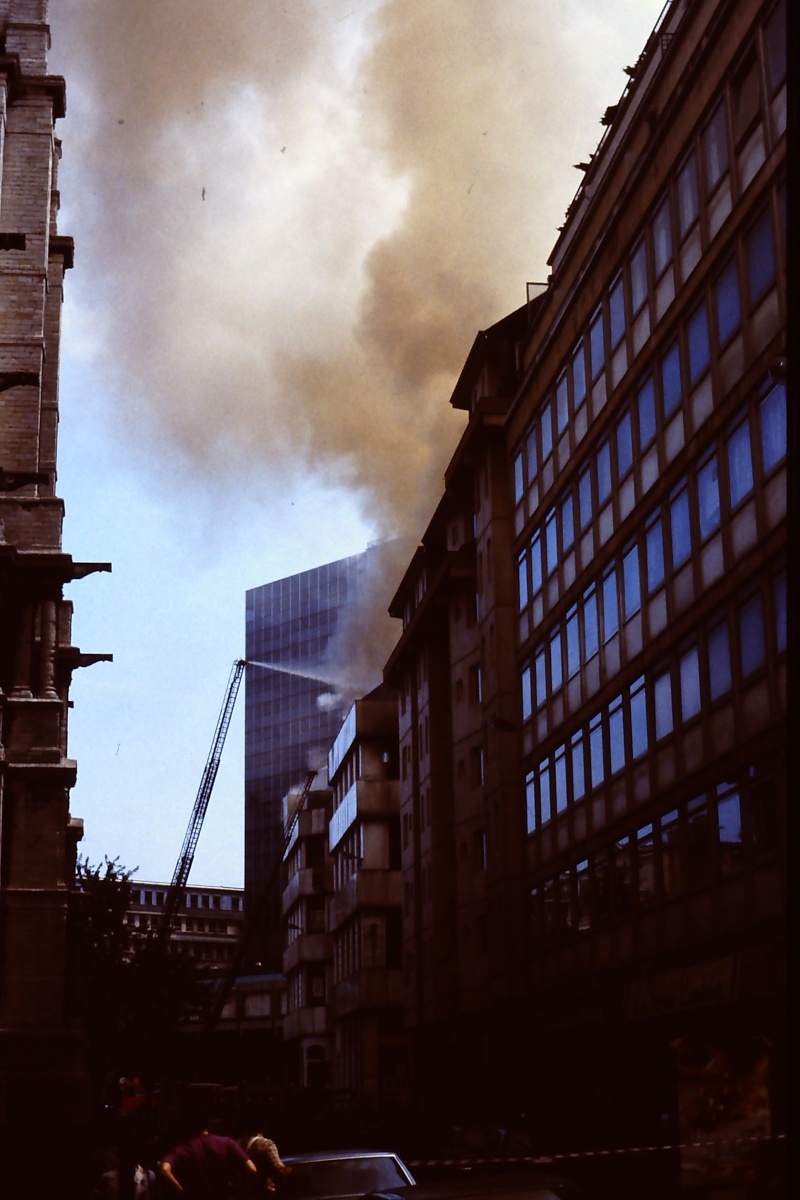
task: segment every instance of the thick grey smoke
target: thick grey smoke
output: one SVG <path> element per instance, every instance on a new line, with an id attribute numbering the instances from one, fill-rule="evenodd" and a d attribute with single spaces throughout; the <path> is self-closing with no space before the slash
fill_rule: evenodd
<path id="1" fill-rule="evenodd" d="M 97 415 L 172 463 L 228 488 L 264 472 L 288 481 L 307 471 L 357 493 L 377 532 L 419 537 L 440 493 L 442 473 L 464 422 L 448 405 L 450 391 L 476 333 L 524 302 L 526 279 L 542 279 L 555 232 L 580 178 L 571 166 L 596 147 L 600 115 L 623 91 L 623 65 L 635 57 L 662 3 L 657 0 L 285 0 L 52 0 L 52 68 L 68 78 L 68 118 L 63 124 L 62 231 L 76 237 L 76 269 L 68 282 L 68 304 L 79 306 L 88 349 L 97 369 Z M 400 558 L 385 571 L 382 611 L 399 579 Z M 614 92 L 597 83 L 618 78 Z"/>

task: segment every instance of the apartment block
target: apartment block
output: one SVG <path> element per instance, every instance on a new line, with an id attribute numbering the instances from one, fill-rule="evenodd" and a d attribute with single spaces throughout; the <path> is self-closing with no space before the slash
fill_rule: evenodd
<path id="1" fill-rule="evenodd" d="M 635 63 L 619 101 L 602 115 L 603 132 L 551 252 L 548 285 L 508 318 L 479 334 L 452 396 L 468 423 L 445 476 L 445 492 L 391 606 L 404 628 L 384 675 L 400 689 L 404 1011 L 413 1040 L 418 1095 L 429 1096 L 426 1071 L 440 1080 L 437 1096 L 453 1108 L 496 1113 L 504 1096 L 542 1151 L 711 1144 L 711 1150 L 675 1150 L 667 1165 L 687 1184 L 763 1178 L 774 1166 L 785 1118 L 787 626 L 786 6 L 782 0 L 671 0 Z M 725 1076 L 751 1098 L 745 1114 L 711 1108 Z"/>

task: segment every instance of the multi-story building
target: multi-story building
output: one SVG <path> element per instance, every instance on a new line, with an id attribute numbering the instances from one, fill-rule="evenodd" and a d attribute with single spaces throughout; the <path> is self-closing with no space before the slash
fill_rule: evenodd
<path id="1" fill-rule="evenodd" d="M 786 17 L 784 0 L 670 0 L 638 59 L 620 101 L 603 115 L 604 132 L 555 244 L 545 293 L 477 339 L 452 401 L 469 409 L 468 426 L 448 472 L 446 494 L 392 605 L 405 627 L 386 673 L 401 686 L 401 740 L 409 756 L 401 784 L 401 811 L 418 843 L 403 861 L 406 886 L 406 1010 L 423 1055 L 455 975 L 459 1012 L 473 1001 L 483 1018 L 473 1050 L 489 1098 L 504 1087 L 527 1116 L 541 1149 L 715 1139 L 725 1125 L 743 1138 L 733 1153 L 752 1154 L 749 1133 L 766 1138 L 781 1129 L 785 1100 L 787 574 L 786 569 Z M 451 962 L 436 914 L 449 923 L 457 955 L 492 955 L 497 939 L 507 939 L 506 969 L 522 961 L 520 1005 L 501 974 Z M 511 570 L 517 577 L 513 610 L 507 606 Z M 690 1087 L 703 1102 L 684 1106 Z M 527 906 L 524 937 L 517 915 Z"/>
<path id="2" fill-rule="evenodd" d="M 170 942 L 200 968 L 218 971 L 230 965 L 233 960 L 244 930 L 244 902 L 243 889 L 216 887 L 187 887 L 177 908 L 170 933 Z M 133 880 L 125 924 L 134 932 L 144 934 L 159 927 L 169 889 L 167 884 Z"/>
<path id="3" fill-rule="evenodd" d="M 364 587 L 371 558 L 370 550 L 249 590 L 246 595 L 246 657 L 249 664 L 245 687 L 245 889 L 249 911 L 254 912 L 266 887 L 270 893 L 269 903 L 263 905 L 264 919 L 254 939 L 254 956 L 266 969 L 280 971 L 282 958 L 281 904 L 282 880 L 278 869 L 284 850 L 283 801 L 290 788 L 303 783 L 309 771 L 319 769 L 342 720 L 337 693 L 337 665 L 329 656 L 348 609 Z"/>
<path id="4" fill-rule="evenodd" d="M 363 1111 L 401 1109 L 408 1105 L 407 1039 L 404 1033 L 401 978 L 402 942 L 397 696 L 383 684 L 352 705 L 328 754 L 328 776 L 333 795 L 327 842 L 333 865 L 333 895 L 329 904 L 329 928 L 333 943 L 333 971 L 326 1002 L 335 1045 L 333 1082 L 337 1092 Z"/>
<path id="5" fill-rule="evenodd" d="M 64 274 L 72 264 L 72 240 L 57 233 L 59 142 L 54 133 L 55 121 L 65 113 L 65 80 L 47 74 L 48 29 L 46 0 L 0 0 L 0 814 L 0 1127 L 18 1131 L 52 1129 L 56 1139 L 88 1118 L 88 1095 L 79 1024 L 69 980 L 70 894 L 74 885 L 77 841 L 82 837 L 82 822 L 71 816 L 69 796 L 77 771 L 67 749 L 69 690 L 73 669 L 110 656 L 82 655 L 71 643 L 72 604 L 64 599 L 63 585 L 108 565 L 75 563 L 62 549 L 63 502 L 56 494 L 59 347 Z M 7 1168 L 11 1148 L 24 1144 L 24 1137 L 4 1139 L 3 1169 Z"/>
<path id="6" fill-rule="evenodd" d="M 283 1030 L 286 1045 L 287 1075 L 299 1087 L 318 1091 L 331 1085 L 332 1040 L 327 1005 L 328 986 L 333 956 L 332 942 L 327 925 L 327 908 L 333 882 L 333 866 L 327 852 L 327 831 L 331 808 L 331 791 L 318 774 L 291 823 L 285 858 L 286 885 L 283 894 L 283 925 L 286 943 L 283 959 L 288 1005 Z"/>

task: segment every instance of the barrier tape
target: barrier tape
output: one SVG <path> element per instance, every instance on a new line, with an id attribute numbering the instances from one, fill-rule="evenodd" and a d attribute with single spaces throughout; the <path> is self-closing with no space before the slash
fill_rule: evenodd
<path id="1" fill-rule="evenodd" d="M 671 1143 L 660 1145 L 604 1149 L 555 1153 L 550 1155 L 498 1156 L 470 1156 L 429 1159 L 409 1159 L 408 1164 L 411 1168 L 432 1167 L 468 1167 L 492 1165 L 549 1165 L 562 1161 L 577 1160 L 631 1154 L 643 1154 L 656 1152 L 693 1150 L 712 1147 L 717 1150 L 738 1145 L 785 1141 L 785 1134 L 776 1134 L 690 1142 Z"/>

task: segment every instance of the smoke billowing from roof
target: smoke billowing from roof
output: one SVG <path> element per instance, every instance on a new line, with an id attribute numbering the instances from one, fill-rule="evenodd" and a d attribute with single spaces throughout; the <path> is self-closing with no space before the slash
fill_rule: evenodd
<path id="1" fill-rule="evenodd" d="M 622 92 L 625 57 L 641 45 L 661 3 L 633 5 L 625 0 L 446 0 L 183 0 L 61 0 L 51 7 L 54 69 L 67 75 L 69 105 L 60 185 L 66 202 L 60 228 L 75 237 L 77 250 L 69 304 L 80 302 L 86 351 L 98 364 L 98 396 L 154 451 L 207 476 L 294 479 L 305 470 L 355 490 L 382 535 L 422 531 L 441 488 L 441 475 L 464 419 L 446 401 L 475 334 L 524 302 L 526 278 L 538 278 L 578 179 L 569 166 L 597 144 L 600 113 Z M 594 82 L 611 63 L 620 66 L 618 94 L 598 94 Z"/>

